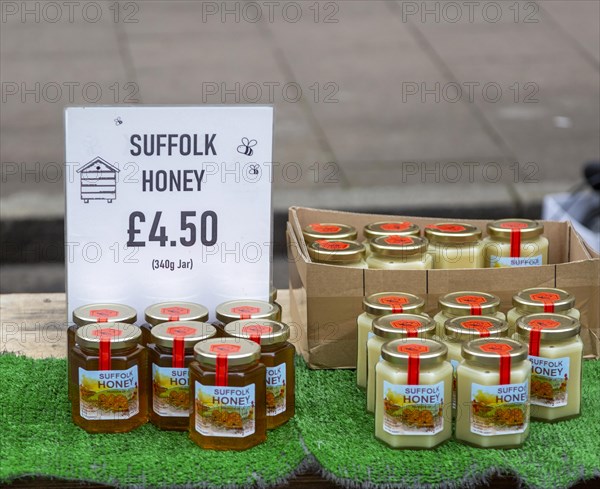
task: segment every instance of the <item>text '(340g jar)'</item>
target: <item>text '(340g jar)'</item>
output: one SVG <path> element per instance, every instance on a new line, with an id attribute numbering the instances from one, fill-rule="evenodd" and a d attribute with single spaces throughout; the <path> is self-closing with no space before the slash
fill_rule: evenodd
<path id="1" fill-rule="evenodd" d="M 542 235 L 544 230 L 543 224 L 537 221 L 525 219 L 503 219 L 491 222 L 487 226 L 488 236 L 484 242 L 484 251 L 485 267 L 491 268 L 537 266 L 548 264 L 548 240 Z"/>
<path id="2" fill-rule="evenodd" d="M 76 333 L 76 342 L 70 354 L 71 361 L 77 372 L 77 383 L 74 387 L 75 394 L 72 401 L 72 416 L 74 423 L 91 433 L 127 432 L 147 422 L 147 393 L 148 379 L 146 349 L 140 345 L 141 331 L 137 326 L 126 323 L 111 323 L 109 324 L 89 324 L 78 329 Z"/>
<path id="3" fill-rule="evenodd" d="M 303 236 L 307 245 L 315 241 L 322 240 L 357 240 L 357 231 L 353 226 L 336 223 L 313 223 L 306 226 L 303 230 Z"/>
<path id="4" fill-rule="evenodd" d="M 517 333 L 516 338 L 528 345 L 529 359 L 532 365 L 531 384 L 531 414 L 533 418 L 546 421 L 556 421 L 575 417 L 580 414 L 581 400 L 581 380 L 583 344 L 579 334 L 581 328 L 579 320 L 565 315 L 549 313 L 539 313 L 521 317 L 517 321 Z"/>
<path id="5" fill-rule="evenodd" d="M 216 328 L 208 323 L 192 321 L 172 321 L 154 326 L 151 331 L 151 342 L 148 346 L 148 358 L 151 371 L 149 414 L 151 422 L 161 429 L 172 430 L 187 430 L 189 426 L 190 397 L 188 365 L 194 360 L 193 348 L 197 342 L 214 337 L 216 333 Z"/>
<path id="6" fill-rule="evenodd" d="M 460 291 L 447 294 L 438 299 L 438 305 L 440 310 L 434 317 L 437 327 L 437 335 L 443 339 L 444 333 L 444 326 L 447 320 L 456 317 L 471 315 L 479 316 L 494 317 L 502 320 L 506 319 L 504 313 L 499 311 L 500 305 L 500 299 L 495 295 L 483 292 L 471 291 Z"/>
<path id="7" fill-rule="evenodd" d="M 425 300 L 412 294 L 401 292 L 380 292 L 382 293 L 371 294 L 363 299 L 363 313 L 358 316 L 357 321 L 357 367 L 356 371 L 357 379 L 357 385 L 365 390 L 367 386 L 367 343 L 371 329 L 373 320 L 378 317 L 396 313 L 406 313 L 417 314 L 429 317 L 428 315 L 422 312 L 425 305 Z"/>
<path id="8" fill-rule="evenodd" d="M 260 363 L 261 351 L 259 345 L 253 341 L 236 338 L 215 338 L 199 342 L 194 347 L 195 361 L 190 364 L 190 387 L 193 394 L 193 406 L 190 417 L 190 438 L 202 448 L 220 450 L 243 450 L 264 442 L 266 438 L 266 368 Z"/>
<path id="9" fill-rule="evenodd" d="M 170 302 L 157 303 L 146 308 L 145 313 L 145 319 L 146 323 L 141 326 L 142 332 L 142 341 L 144 345 L 148 344 L 151 340 L 151 330 L 153 326 L 161 323 L 175 321 L 190 321 L 207 322 L 209 315 L 209 311 L 205 306 L 196 303 L 179 301 L 172 301 Z"/>
<path id="10" fill-rule="evenodd" d="M 364 260 L 365 252 L 365 248 L 363 244 L 355 241 L 345 240 L 320 240 L 311 243 L 308 247 L 308 251 L 311 259 L 316 262 L 325 264 L 343 266 L 353 268 L 367 268 L 367 264 Z"/>
<path id="11" fill-rule="evenodd" d="M 71 401 L 75 392 L 72 387 L 77 384 L 77 372 L 70 363 L 69 354 L 75 344 L 76 332 L 78 328 L 87 324 L 98 323 L 114 323 L 119 322 L 132 324 L 136 322 L 137 318 L 136 310 L 129 306 L 115 303 L 99 303 L 85 305 L 74 309 L 72 316 L 74 324 L 70 325 L 67 331 L 67 352 L 69 383 L 68 396 Z"/>
<path id="12" fill-rule="evenodd" d="M 427 239 L 413 236 L 402 236 L 393 235 L 378 237 L 370 242 L 371 254 L 367 259 L 367 264 L 370 269 L 387 269 L 391 270 L 410 269 L 419 269 L 423 270 L 432 268 L 432 257 L 427 253 L 428 243 Z"/>
<path id="13" fill-rule="evenodd" d="M 513 448 L 522 446 L 529 433 L 530 405 L 529 394 L 531 370 L 531 364 L 527 357 L 527 347 L 522 343 L 508 338 L 480 338 L 462 345 L 462 360 L 457 369 L 457 390 L 456 439 L 474 446 L 484 448 Z"/>
<path id="14" fill-rule="evenodd" d="M 375 407 L 375 368 L 381 354 L 381 349 L 384 343 L 389 340 L 405 338 L 432 338 L 435 333 L 435 323 L 431 318 L 419 315 L 402 313 L 400 314 L 392 314 L 380 317 L 375 319 L 372 324 L 372 331 L 368 338 L 367 345 L 367 410 L 374 413 Z"/>
<path id="15" fill-rule="evenodd" d="M 400 339 L 387 342 L 382 347 L 381 358 L 376 367 L 376 389 L 375 436 L 390 446 L 396 448 L 433 448 L 451 437 L 452 421 L 450 415 L 452 368 L 449 363 L 445 361 L 447 349 L 442 343 L 428 339 Z"/>
<path id="16" fill-rule="evenodd" d="M 462 345 L 477 338 L 486 338 L 507 337 L 508 333 L 508 324 L 504 320 L 494 317 L 485 317 L 468 315 L 449 319 L 445 322 L 444 329 L 445 332 L 443 341 L 448 349 L 448 358 L 453 368 L 453 400 L 452 405 L 454 410 L 456 407 L 456 370 L 459 364 L 462 360 Z"/>
<path id="17" fill-rule="evenodd" d="M 529 314 L 540 313 L 557 313 L 570 316 L 576 319 L 580 319 L 580 311 L 575 308 L 575 297 L 565 290 L 553 288 L 530 288 L 525 289 L 514 295 L 512 300 L 513 308 L 507 312 L 507 319 L 509 326 L 509 335 L 514 334 L 518 318 Z"/>
<path id="18" fill-rule="evenodd" d="M 409 221 L 384 221 L 382 222 L 370 223 L 363 228 L 363 234 L 365 239 L 364 243 L 367 256 L 371 254 L 371 249 L 370 245 L 371 241 L 378 237 L 394 235 L 403 236 L 419 236 L 420 232 L 419 226 Z"/>
<path id="19" fill-rule="evenodd" d="M 475 226 L 464 223 L 442 223 L 425 226 L 424 235 L 429 241 L 428 251 L 431 255 L 433 259 L 433 269 L 482 268 L 484 263 L 483 254 L 483 244 L 481 240 L 482 234 L 481 230 Z"/>
<path id="20" fill-rule="evenodd" d="M 248 299 L 230 301 L 219 304 L 216 308 L 217 327 L 222 330 L 225 325 L 231 322 L 244 319 L 253 319 L 278 320 L 281 314 L 281 310 L 273 303 L 258 300 Z"/>
<path id="21" fill-rule="evenodd" d="M 267 428 L 271 429 L 283 424 L 293 417 L 295 412 L 295 369 L 294 365 L 295 347 L 288 341 L 290 334 L 290 330 L 287 324 L 275 321 L 250 319 L 231 322 L 225 326 L 225 333 L 233 337 L 248 339 L 260 345 L 261 349 L 261 362 L 266 368 L 266 394 L 267 416 Z"/>

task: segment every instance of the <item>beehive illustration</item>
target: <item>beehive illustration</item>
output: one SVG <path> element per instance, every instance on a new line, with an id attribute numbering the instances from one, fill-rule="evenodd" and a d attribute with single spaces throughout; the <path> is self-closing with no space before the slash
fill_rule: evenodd
<path id="1" fill-rule="evenodd" d="M 116 197 L 117 174 L 120 170 L 100 157 L 96 157 L 76 171 L 80 174 L 80 185 L 81 199 L 87 204 L 91 200 L 105 200 L 110 204 Z"/>

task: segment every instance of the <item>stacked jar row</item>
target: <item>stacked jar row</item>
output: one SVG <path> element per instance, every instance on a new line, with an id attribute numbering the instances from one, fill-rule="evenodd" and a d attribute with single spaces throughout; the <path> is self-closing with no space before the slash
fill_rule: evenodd
<path id="1" fill-rule="evenodd" d="M 372 223 L 363 228 L 363 243 L 357 241 L 358 231 L 352 226 L 335 223 L 314 223 L 304 227 L 303 234 L 311 259 L 317 262 L 359 268 L 384 269 L 442 269 L 538 266 L 548 264 L 548 241 L 543 235 L 544 228 L 541 222 L 524 219 L 502 219 L 487 224 L 487 237 L 482 240 L 482 230 L 473 225 L 464 223 L 442 223 L 425 226 L 422 238 L 419 226 L 409 221 Z"/>
<path id="2" fill-rule="evenodd" d="M 169 430 L 189 430 L 191 439 L 204 448 L 219 449 L 246 449 L 266 440 L 266 430 L 279 426 L 295 415 L 295 392 L 294 348 L 288 341 L 290 328 L 280 321 L 280 307 L 261 301 L 245 300 L 227 302 L 218 306 L 216 312 L 218 322 L 207 324 L 208 310 L 199 304 L 179 302 L 167 302 L 148 307 L 145 312 L 146 322 L 142 327 L 135 326 L 136 312 L 127 306 L 116 304 L 98 304 L 85 306 L 74 311 L 75 326 L 73 343 L 69 351 L 69 393 L 72 403 L 72 415 L 75 423 L 89 432 L 127 432 L 151 420 L 158 428 Z M 79 325 L 83 320 L 103 316 L 98 320 Z"/>
<path id="3" fill-rule="evenodd" d="M 367 410 L 375 413 L 376 436 L 393 447 L 431 447 L 451 437 L 451 419 L 456 418 L 456 439 L 481 447 L 520 446 L 528 434 L 530 414 L 535 420 L 556 421 L 576 416 L 580 413 L 581 367 L 583 347 L 580 337 L 579 311 L 574 308 L 574 297 L 563 289 L 535 288 L 521 291 L 513 297 L 513 307 L 506 318 L 499 310 L 500 302 L 494 295 L 478 292 L 455 292 L 439 299 L 440 311 L 432 318 L 423 312 L 424 300 L 412 294 L 392 292 L 374 294 L 363 299 L 364 311 L 358 318 L 357 385 L 366 390 Z"/>

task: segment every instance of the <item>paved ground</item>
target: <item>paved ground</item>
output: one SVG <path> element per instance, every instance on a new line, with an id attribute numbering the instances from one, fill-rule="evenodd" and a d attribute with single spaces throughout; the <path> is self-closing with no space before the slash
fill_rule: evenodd
<path id="1" fill-rule="evenodd" d="M 69 2 L 2 2 L 0 22 L 0 70 L 2 94 L 0 117 L 1 207 L 2 223 L 62 218 L 63 107 L 70 105 L 128 103 L 163 104 L 238 103 L 273 103 L 276 109 L 274 160 L 281 163 L 275 186 L 274 207 L 280 213 L 292 204 L 342 208 L 382 209 L 435 214 L 449 208 L 500 209 L 505 213 L 524 214 L 537 206 L 544 193 L 567 189 L 578 181 L 583 161 L 600 158 L 600 2 L 567 0 L 454 2 L 389 1 L 207 2 L 195 1 Z"/>

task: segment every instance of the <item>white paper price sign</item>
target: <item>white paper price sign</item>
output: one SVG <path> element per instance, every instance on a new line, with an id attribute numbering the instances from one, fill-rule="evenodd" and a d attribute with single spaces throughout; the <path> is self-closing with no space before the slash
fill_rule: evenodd
<path id="1" fill-rule="evenodd" d="M 66 247 L 68 314 L 79 305 L 101 302 L 118 302 L 134 306 L 140 315 L 149 304 L 170 300 L 183 300 L 205 304 L 212 312 L 218 303 L 237 298 L 267 299 L 269 295 L 271 252 L 271 173 L 273 112 L 271 107 L 209 106 L 205 107 L 121 107 L 67 108 L 66 113 Z"/>

